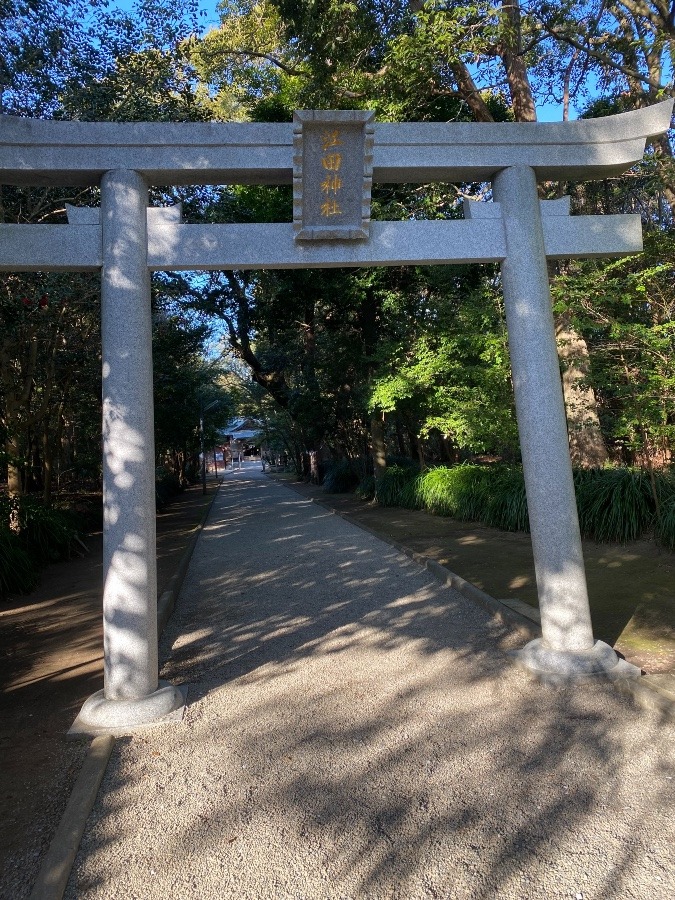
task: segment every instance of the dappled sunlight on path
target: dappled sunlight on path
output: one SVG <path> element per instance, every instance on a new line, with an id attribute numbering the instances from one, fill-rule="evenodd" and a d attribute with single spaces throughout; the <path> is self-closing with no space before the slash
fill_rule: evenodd
<path id="1" fill-rule="evenodd" d="M 675 774 L 672 751 L 674 728 L 654 713 L 637 712 L 605 682 L 560 691 L 538 686 L 508 662 L 511 635 L 478 609 L 385 544 L 246 468 L 225 482 L 198 547 L 176 613 L 165 634 L 163 676 L 190 682 L 189 705 L 183 725 L 155 729 L 118 743 L 66 893 L 68 898 L 190 896 L 228 898 L 454 898 L 460 900 L 583 898 L 587 900 L 667 900 L 675 889 L 673 861 Z"/>

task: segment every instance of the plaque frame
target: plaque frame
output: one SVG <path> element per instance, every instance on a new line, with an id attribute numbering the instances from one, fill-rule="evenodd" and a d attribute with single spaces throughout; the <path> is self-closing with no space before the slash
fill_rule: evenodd
<path id="1" fill-rule="evenodd" d="M 296 241 L 350 240 L 368 240 L 370 235 L 371 196 L 373 176 L 374 120 L 375 112 L 368 110 L 295 110 L 293 117 L 293 217 L 294 237 Z M 304 151 L 303 128 L 305 123 L 319 124 L 323 126 L 348 127 L 352 128 L 356 125 L 362 125 L 364 139 L 364 153 L 360 224 L 306 225 L 304 221 Z"/>

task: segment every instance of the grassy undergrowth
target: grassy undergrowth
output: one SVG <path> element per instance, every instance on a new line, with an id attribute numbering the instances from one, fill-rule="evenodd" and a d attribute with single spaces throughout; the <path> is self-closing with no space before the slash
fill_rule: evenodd
<path id="1" fill-rule="evenodd" d="M 0 527 L 0 600 L 14 593 L 24 593 L 33 589 L 38 583 L 40 570 L 48 563 L 69 558 L 74 546 L 79 539 L 79 531 L 75 514 L 65 510 L 45 507 L 38 499 L 29 495 L 21 498 L 11 498 L 4 496 L 0 498 L 0 521 L 4 522 Z M 17 526 L 11 530 L 8 524 L 12 517 Z"/>
<path id="2" fill-rule="evenodd" d="M 378 481 L 375 490 L 375 497 L 379 505 L 426 510 L 434 514 L 475 522 L 509 531 L 529 531 L 526 494 L 522 469 L 510 466 L 465 464 L 452 467 L 438 467 L 422 473 L 400 466 L 390 466 Z M 653 532 L 658 542 L 668 550 L 675 550 L 675 477 L 670 473 L 656 474 L 653 485 L 646 473 L 638 469 L 620 468 L 576 470 L 574 480 L 580 527 L 583 536 L 600 542 L 627 542 Z M 657 509 L 654 489 L 659 501 Z M 371 492 L 362 490 L 364 496 Z"/>

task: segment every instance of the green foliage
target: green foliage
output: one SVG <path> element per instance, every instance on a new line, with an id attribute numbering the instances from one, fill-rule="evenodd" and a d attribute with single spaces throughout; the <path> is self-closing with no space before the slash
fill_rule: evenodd
<path id="1" fill-rule="evenodd" d="M 79 535 L 75 515 L 66 510 L 47 507 L 34 495 L 26 495 L 21 497 L 9 498 L 4 495 L 0 501 L 0 516 L 2 522 L 8 522 L 12 513 L 15 518 L 22 548 L 27 552 L 36 565 L 41 566 L 47 563 L 69 558 L 74 544 Z"/>
<path id="2" fill-rule="evenodd" d="M 600 401 L 600 415 L 603 431 L 623 460 L 631 463 L 651 457 L 657 461 L 675 440 L 675 262 L 675 232 L 653 232 L 645 236 L 645 250 L 643 254 L 619 260 L 577 263 L 570 265 L 566 274 L 555 279 L 552 290 L 557 312 L 571 317 L 575 327 L 586 339 L 592 364 L 589 379 Z"/>
<path id="3" fill-rule="evenodd" d="M 409 508 L 414 508 L 414 494 L 410 489 L 418 475 L 417 469 L 408 466 L 393 465 L 395 466 L 388 466 L 381 477 L 376 480 L 376 500 L 379 505 L 391 507 L 396 506 L 405 506 Z"/>
<path id="4" fill-rule="evenodd" d="M 417 272 L 417 284 L 408 286 L 423 300 L 419 308 L 406 308 L 411 299 L 390 294 L 385 301 L 389 321 L 401 331 L 383 340 L 378 350 L 379 365 L 370 397 L 370 407 L 391 414 L 414 414 L 419 421 L 418 433 L 425 438 L 433 431 L 441 432 L 454 446 L 475 452 L 514 452 L 518 446 L 511 388 L 509 362 L 504 321 L 496 292 L 474 271 L 454 272 L 426 270 Z M 474 282 L 473 290 L 466 285 L 469 279 Z"/>
<path id="5" fill-rule="evenodd" d="M 13 593 L 27 593 L 38 584 L 40 569 L 49 563 L 69 558 L 79 535 L 76 515 L 66 510 L 45 507 L 37 498 L 31 495 L 11 499 L 5 495 L 0 498 L 0 560 L 0 597 L 4 598 Z M 11 516 L 16 523 L 18 529 L 12 530 L 7 526 Z"/>
<path id="6" fill-rule="evenodd" d="M 504 466 L 484 466 L 465 464 L 453 467 L 438 467 L 421 474 L 414 483 L 415 507 L 425 509 L 432 513 L 468 521 L 475 521 L 504 530 L 528 530 L 527 507 L 522 470 Z"/>
<path id="7" fill-rule="evenodd" d="M 529 531 L 526 493 L 522 469 L 513 466 L 464 464 L 452 467 L 436 467 L 417 476 L 412 470 L 392 465 L 377 485 L 377 500 L 381 505 L 423 509 L 433 513 L 511 531 Z M 575 470 L 574 480 L 581 532 L 583 536 L 602 542 L 623 542 L 637 539 L 653 528 L 658 541 L 668 549 L 675 549 L 675 480 L 672 475 L 656 474 L 655 483 L 660 502 L 660 514 L 657 515 L 653 488 L 648 474 L 640 470 L 624 468 Z"/>
<path id="8" fill-rule="evenodd" d="M 156 504 L 157 509 L 162 509 L 172 499 L 185 489 L 177 475 L 162 468 L 156 470 L 155 492 Z"/>
<path id="9" fill-rule="evenodd" d="M 407 456 L 397 455 L 386 455 L 386 466 L 396 466 L 414 471 L 415 475 L 419 473 L 419 463 L 413 459 Z"/>
<path id="10" fill-rule="evenodd" d="M 1 0 L 3 47 L 0 74 L 5 112 L 83 120 L 150 121 L 240 120 L 290 121 L 293 108 L 373 108 L 381 120 L 517 120 L 529 93 L 555 97 L 564 85 L 586 101 L 585 73 L 591 70 L 612 95 L 587 108 L 594 116 L 656 100 L 663 77 L 659 54 L 673 51 L 663 11 L 651 2 L 624 21 L 611 4 L 589 16 L 589 4 L 538 4 L 504 8 L 480 2 L 468 5 L 400 0 L 225 0 L 220 6 L 221 26 L 200 39 L 195 0 L 137 0 L 130 12 L 82 0 Z M 301 472 L 304 453 L 322 446 L 355 459 L 364 449 L 369 413 L 386 412 L 387 439 L 405 451 L 439 460 L 485 451 L 511 459 L 518 450 L 504 319 L 496 267 L 462 266 L 319 272 L 231 273 L 200 279 L 155 275 L 155 297 L 172 297 L 171 315 L 156 322 L 156 446 L 163 457 L 182 455 L 183 470 L 196 446 L 199 407 L 217 397 L 218 371 L 205 360 L 206 316 L 219 316 L 233 349 L 278 408 L 261 416 L 271 445 L 285 449 Z M 675 437 L 675 289 L 675 235 L 664 230 L 672 221 L 673 165 L 668 146 L 658 145 L 627 188 L 618 180 L 573 189 L 577 210 L 602 212 L 642 210 L 650 229 L 643 256 L 609 262 L 566 263 L 552 284 L 556 308 L 583 337 L 590 352 L 590 371 L 583 376 L 597 396 L 602 430 L 613 459 L 642 464 L 666 461 Z M 91 277 L 35 274 L 3 278 L 1 297 L 4 462 L 27 482 L 43 436 L 56 452 L 64 443 L 79 449 L 66 467 L 72 473 L 98 456 L 99 385 L 97 290 Z M 528 526 L 520 472 L 503 466 L 438 469 L 409 479 L 400 460 L 378 484 L 378 498 L 510 528 Z M 583 533 L 627 538 L 652 526 L 655 507 L 644 476 L 578 475 Z M 290 188 L 247 187 L 154 193 L 156 203 L 182 198 L 192 221 L 290 221 Z M 372 218 L 398 220 L 460 217 L 459 190 L 446 185 L 374 185 Z M 63 221 L 63 201 L 95 204 L 94 194 L 2 187 L 4 221 Z M 366 474 L 363 465 L 346 463 L 327 479 L 352 486 Z M 667 546 L 670 499 L 664 494 L 656 533 Z M 229 415 L 224 405 L 205 419 L 207 430 Z M 647 68 L 650 81 L 626 80 L 626 71 Z M 479 196 L 481 187 L 473 184 L 460 191 Z M 522 61 L 527 71 L 515 70 L 508 59 Z"/>
<path id="11" fill-rule="evenodd" d="M 486 485 L 486 498 L 485 509 L 479 520 L 486 525 L 509 531 L 529 531 L 529 523 L 524 481 L 522 469 L 507 467 L 496 467 L 490 471 L 489 479 Z"/>
<path id="12" fill-rule="evenodd" d="M 428 510 L 433 513 L 469 521 L 478 519 L 485 502 L 484 486 L 487 476 L 487 470 L 483 467 L 468 464 L 450 468 L 442 467 L 431 469 L 420 476 L 416 483 L 416 493 L 420 507 Z"/>
<path id="13" fill-rule="evenodd" d="M 23 547 L 20 538 L 8 528 L 0 525 L 0 600 L 4 600 L 15 593 L 28 593 L 35 587 L 39 579 L 39 572 L 34 562 Z"/>
<path id="14" fill-rule="evenodd" d="M 372 475 L 367 475 L 361 479 L 356 489 L 355 494 L 358 499 L 365 501 L 371 501 L 375 499 L 376 487 L 375 477 Z"/>
<path id="15" fill-rule="evenodd" d="M 627 541 L 639 538 L 652 524 L 654 517 L 654 501 L 648 475 L 640 470 L 618 468 L 610 469 L 581 470 L 575 473 L 575 486 L 580 528 L 583 535 L 598 541 Z"/>
<path id="16" fill-rule="evenodd" d="M 655 524 L 655 536 L 658 543 L 671 552 L 675 552 L 675 493 L 666 499 L 661 505 L 660 514 Z"/>
<path id="17" fill-rule="evenodd" d="M 218 432 L 233 417 L 234 408 L 228 394 L 219 384 L 223 370 L 218 362 L 205 360 L 204 348 L 210 334 L 206 325 L 195 324 L 182 314 L 159 316 L 153 328 L 153 354 L 155 417 L 155 441 L 158 458 L 162 460 L 179 455 L 184 459 L 199 451 L 200 437 L 199 430 L 201 410 L 214 402 L 203 417 L 205 447 L 212 447 L 217 440 Z"/>

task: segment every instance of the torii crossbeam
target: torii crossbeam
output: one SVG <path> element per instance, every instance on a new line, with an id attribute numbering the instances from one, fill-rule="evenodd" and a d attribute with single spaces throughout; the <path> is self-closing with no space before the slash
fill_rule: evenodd
<path id="1" fill-rule="evenodd" d="M 429 124 L 370 124 L 369 114 L 304 112 L 294 124 L 131 124 L 60 122 L 0 117 L 0 183 L 23 185 L 101 185 L 101 209 L 69 209 L 69 225 L 0 225 L 0 271 L 101 270 L 102 286 L 104 502 L 104 688 L 87 701 L 77 720 L 79 731 L 125 731 L 164 717 L 184 704 L 182 690 L 158 681 L 150 270 L 201 270 L 500 262 L 543 634 L 520 652 L 521 662 L 543 677 L 560 681 L 599 674 L 629 678 L 640 674 L 592 634 L 547 273 L 547 258 L 616 256 L 642 249 L 640 216 L 570 216 L 568 200 L 540 202 L 536 183 L 549 180 L 592 180 L 618 175 L 642 159 L 646 140 L 669 129 L 672 104 L 667 102 L 645 109 L 606 118 L 569 123 Z M 314 160 L 302 148 L 301 126 L 322 128 L 332 120 L 333 145 L 343 143 L 340 128 L 365 128 L 364 199 L 372 181 L 395 183 L 492 181 L 494 203 L 466 203 L 464 221 L 370 222 L 365 198 L 358 239 L 303 239 L 299 224 L 191 225 L 180 222 L 180 209 L 148 208 L 148 185 L 211 184 L 294 184 L 296 207 L 302 168 Z M 325 214 L 338 211 L 339 178 L 321 187 L 334 193 Z M 334 175 L 342 159 L 333 154 L 319 158 Z"/>

